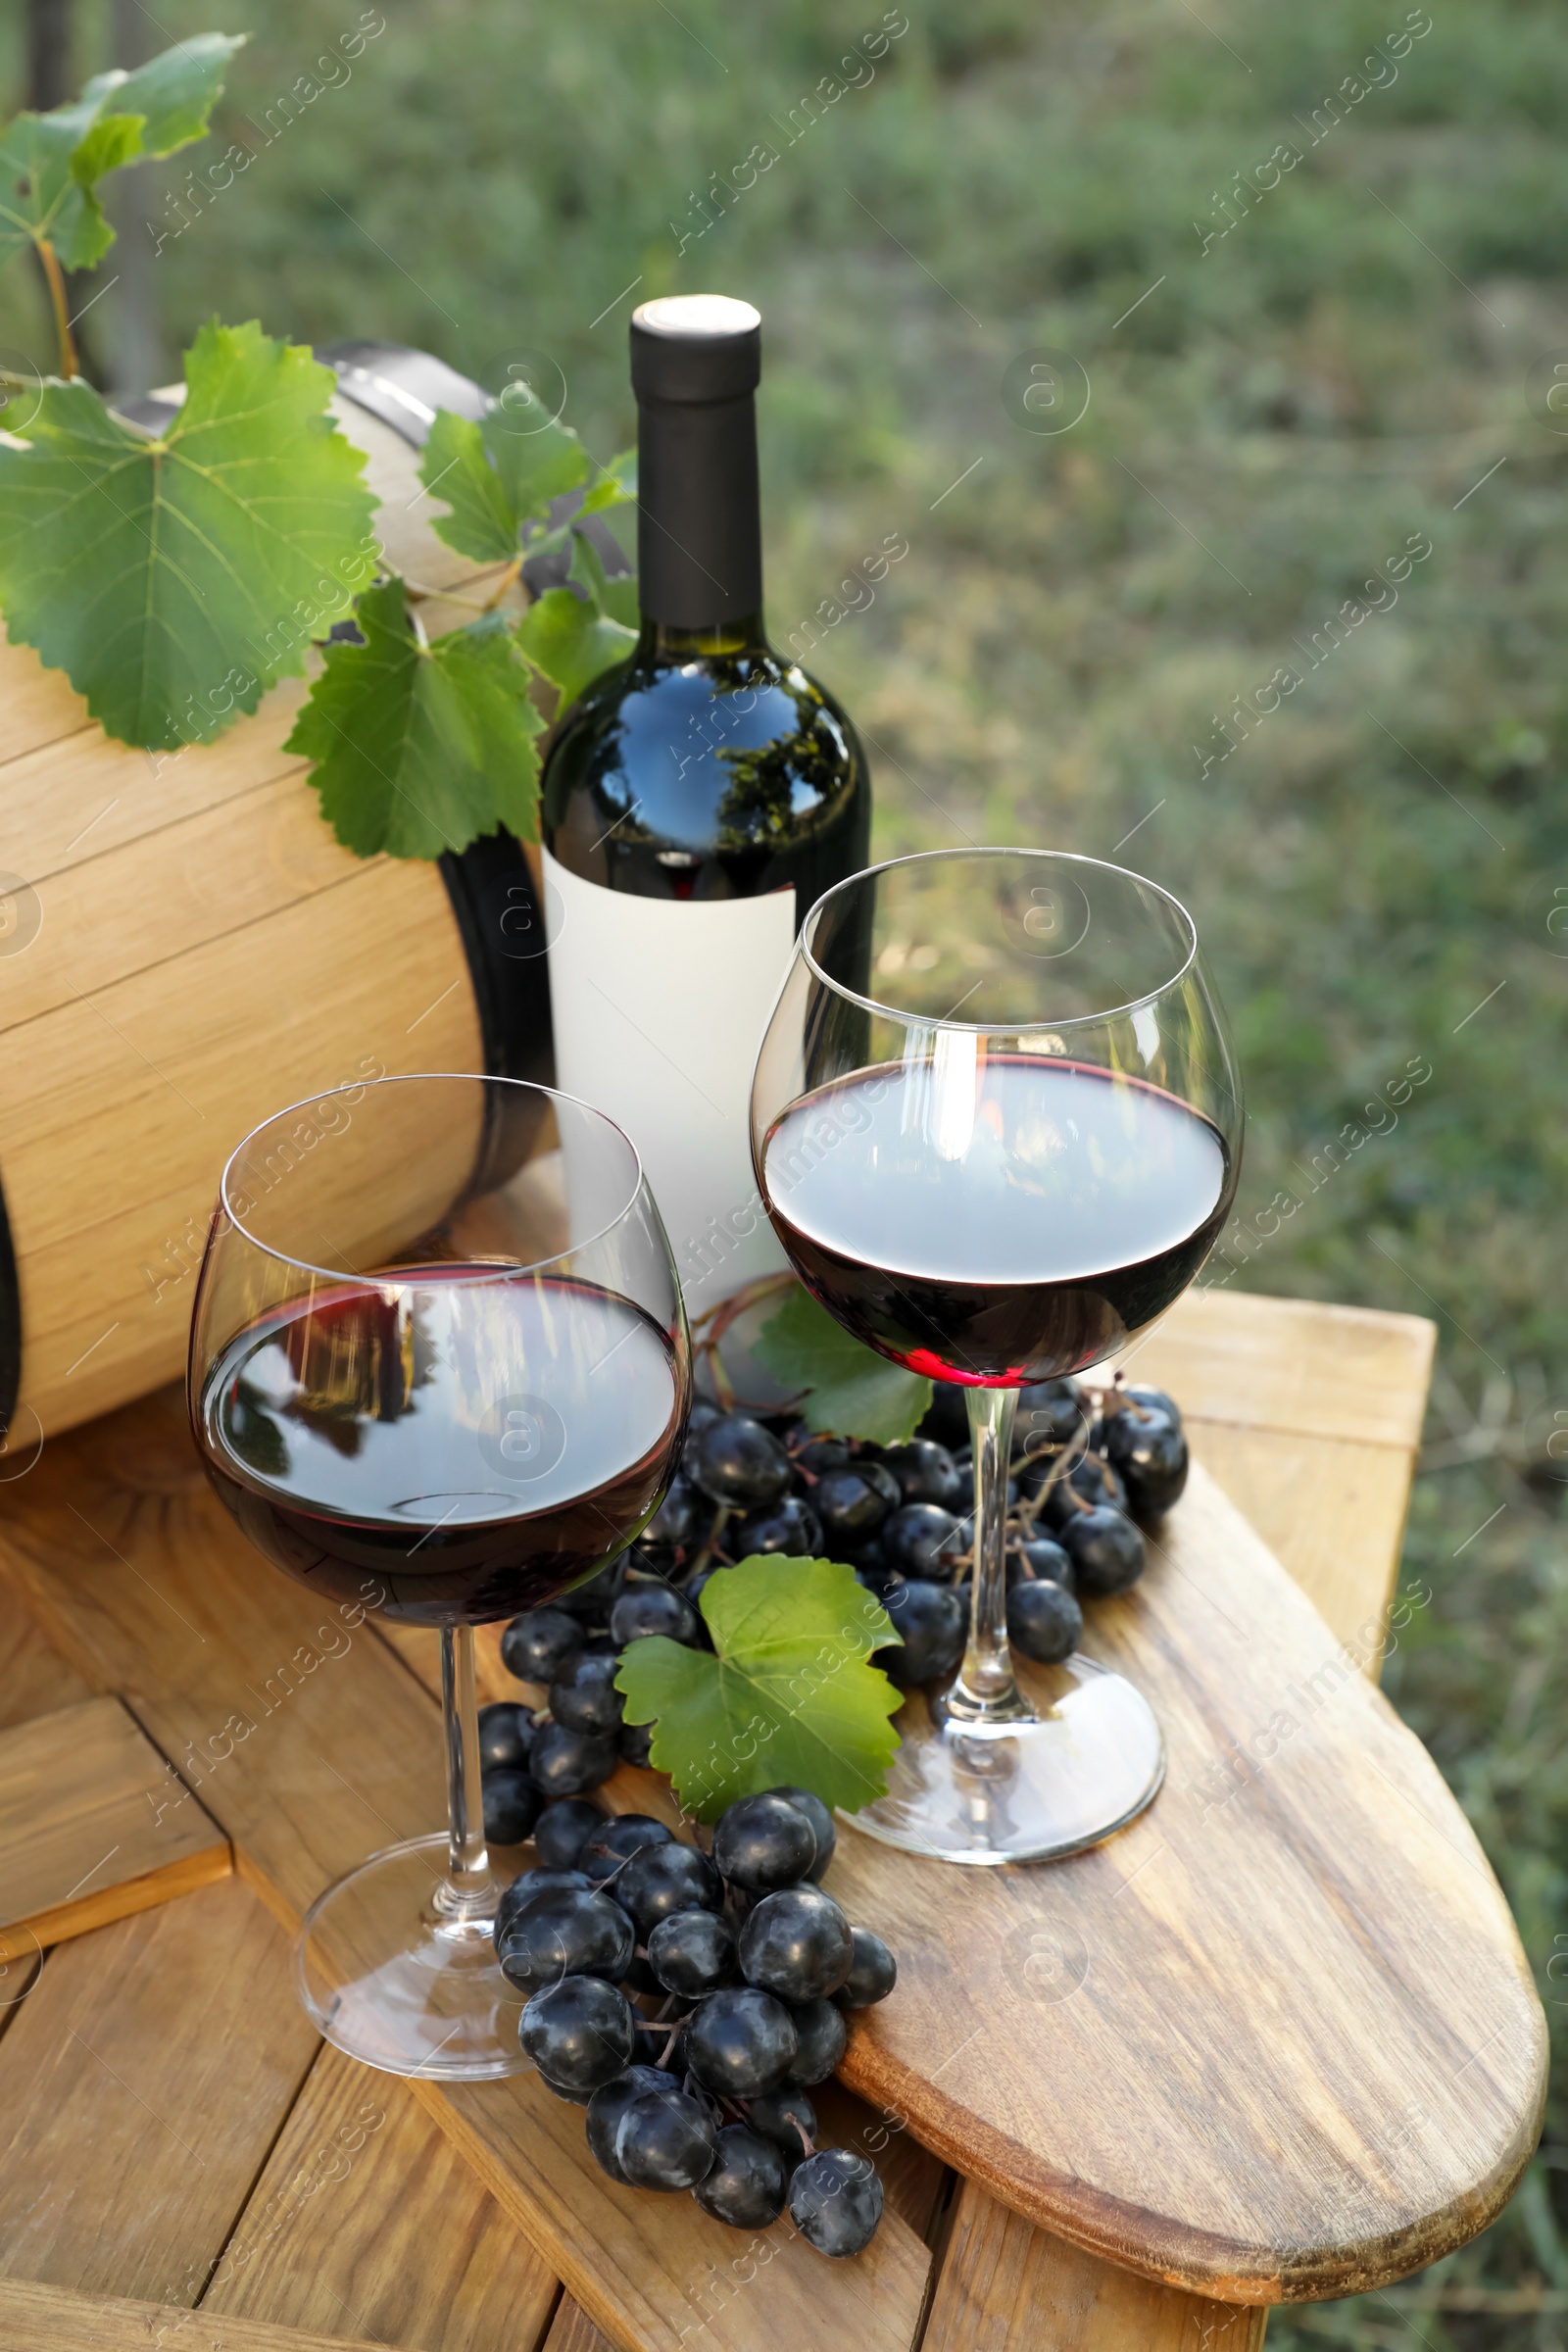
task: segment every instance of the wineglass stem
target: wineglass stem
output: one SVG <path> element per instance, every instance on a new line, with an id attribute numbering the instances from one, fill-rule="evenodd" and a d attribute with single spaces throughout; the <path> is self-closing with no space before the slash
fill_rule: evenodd
<path id="1" fill-rule="evenodd" d="M 483 1801 L 480 1769 L 473 1628 L 466 1624 L 442 1629 L 442 1694 L 447 1756 L 450 1838 L 448 1876 L 434 1896 L 437 1910 L 455 1924 L 483 1923 L 493 1914 L 496 1897 L 483 1832 Z"/>
<path id="2" fill-rule="evenodd" d="M 973 1726 L 1033 1720 L 1034 1710 L 1018 1690 L 1012 1671 L 1006 1629 L 1005 1528 L 1011 1437 L 1018 1395 L 1013 1388 L 969 1387 L 966 1394 L 974 1475 L 974 1530 L 971 1618 L 968 1643 L 958 1677 L 943 1698 L 944 1713 Z"/>

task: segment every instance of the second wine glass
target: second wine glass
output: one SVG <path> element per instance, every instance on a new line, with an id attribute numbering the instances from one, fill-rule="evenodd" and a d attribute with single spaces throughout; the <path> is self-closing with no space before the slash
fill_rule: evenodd
<path id="1" fill-rule="evenodd" d="M 441 1632 L 449 1831 L 391 1845 L 328 1887 L 308 1912 L 297 1956 L 300 1994 L 323 2035 L 349 2054 L 392 2073 L 469 2081 L 524 2071 L 517 2032 L 523 1997 L 500 1973 L 492 1939 L 499 1892 L 484 1840 L 472 1628 L 549 1601 L 615 1557 L 646 1524 L 667 1489 L 690 1401 L 690 1341 L 668 1244 L 631 1143 L 609 1119 L 575 1100 L 516 1080 L 438 1074 L 381 1079 L 295 1104 L 247 1136 L 224 1168 L 199 1283 L 191 1335 L 188 1404 L 207 1476 L 258 1552 L 306 1589 L 343 1629 L 369 1615 Z M 558 1795 L 582 1787 L 561 1752 Z"/>
<path id="2" fill-rule="evenodd" d="M 766 1211 L 803 1282 L 843 1326 L 890 1359 L 965 1392 L 974 1459 L 974 1566 L 969 1642 L 956 1682 L 937 1701 L 908 1700 L 889 1793 L 855 1818 L 889 1842 L 963 1863 L 998 1863 L 1078 1851 L 1133 1818 L 1159 1788 L 1164 1745 L 1148 1702 L 1125 1679 L 1077 1656 L 1021 1690 L 1005 1637 L 1005 1520 L 1012 1424 L 1021 1386 L 1082 1371 L 1122 1348 L 1173 1302 L 1200 1267 L 1226 1218 L 1238 1179 L 1244 1114 L 1232 1050 L 1190 916 L 1167 893 L 1122 868 L 1065 853 L 980 849 L 905 858 L 850 878 L 812 907 L 760 1054 L 752 1100 L 753 1157 Z"/>

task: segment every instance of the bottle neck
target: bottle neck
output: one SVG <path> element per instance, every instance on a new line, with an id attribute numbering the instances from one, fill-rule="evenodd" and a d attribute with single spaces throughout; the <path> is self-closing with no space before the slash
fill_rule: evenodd
<path id="1" fill-rule="evenodd" d="M 707 660 L 733 660 L 769 653 L 760 610 L 736 620 L 699 628 L 680 627 L 652 617 L 644 608 L 636 659 L 640 663 L 676 664 Z"/>
<path id="2" fill-rule="evenodd" d="M 754 395 L 750 393 L 721 401 L 662 401 L 644 395 L 639 404 L 639 594 L 645 638 L 657 630 L 660 650 L 689 656 L 745 650 L 762 642 L 760 524 Z"/>

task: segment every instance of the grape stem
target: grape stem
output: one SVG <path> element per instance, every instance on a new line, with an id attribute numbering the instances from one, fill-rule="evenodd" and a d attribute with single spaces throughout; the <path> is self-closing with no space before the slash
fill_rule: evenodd
<path id="1" fill-rule="evenodd" d="M 736 1320 L 752 1306 L 794 1286 L 797 1278 L 790 1271 L 755 1279 L 696 1318 L 692 1326 L 697 1356 L 705 1361 L 716 1397 L 726 1412 L 738 1409 L 772 1413 L 788 1407 L 775 1404 L 750 1404 L 739 1398 L 719 1351 L 720 1344 Z"/>

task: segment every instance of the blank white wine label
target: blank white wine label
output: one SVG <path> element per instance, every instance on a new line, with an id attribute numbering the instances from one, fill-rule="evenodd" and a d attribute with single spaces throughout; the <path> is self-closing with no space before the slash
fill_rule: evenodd
<path id="1" fill-rule="evenodd" d="M 794 888 L 740 900 L 676 902 L 612 891 L 570 873 L 546 852 L 543 858 L 547 891 L 559 895 L 548 945 L 557 1086 L 614 1118 L 635 1144 L 665 1226 L 692 1315 L 786 1262 L 765 1215 L 753 1173 L 749 1135 L 750 1091 L 759 1047 L 795 947 Z"/>

